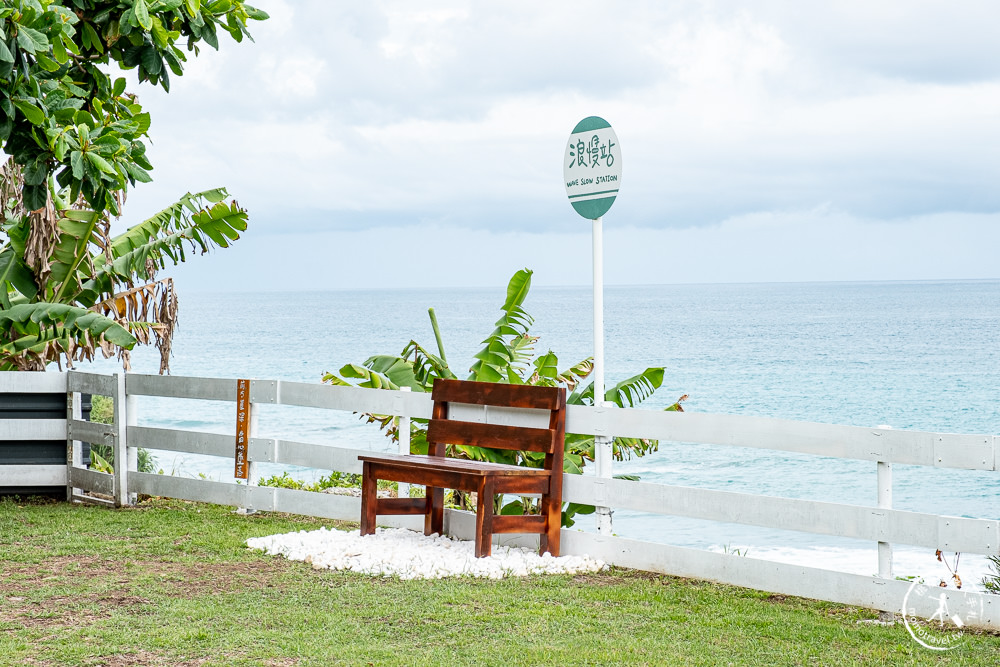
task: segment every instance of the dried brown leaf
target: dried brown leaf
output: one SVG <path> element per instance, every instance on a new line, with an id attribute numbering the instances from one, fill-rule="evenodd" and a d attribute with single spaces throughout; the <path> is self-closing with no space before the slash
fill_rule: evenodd
<path id="1" fill-rule="evenodd" d="M 93 309 L 114 319 L 128 329 L 141 345 L 154 344 L 161 354 L 160 373 L 169 373 L 169 359 L 171 352 L 173 336 L 177 321 L 178 302 L 172 279 L 167 278 L 161 280 L 130 288 L 96 305 Z M 128 370 L 129 357 L 121 351 L 119 355 Z"/>

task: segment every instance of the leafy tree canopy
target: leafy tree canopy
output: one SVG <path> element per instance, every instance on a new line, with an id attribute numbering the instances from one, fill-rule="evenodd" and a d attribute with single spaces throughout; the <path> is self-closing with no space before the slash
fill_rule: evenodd
<path id="1" fill-rule="evenodd" d="M 0 356 L 0 368 L 42 368 L 51 361 L 91 358 L 97 348 L 125 353 L 137 342 L 158 342 L 165 368 L 177 306 L 171 280 L 155 280 L 156 270 L 185 259 L 185 247 L 202 251 L 232 243 L 246 226 L 246 213 L 221 189 L 190 195 L 113 240 L 109 233 L 111 217 L 118 217 L 128 188 L 151 180 L 145 142 L 151 121 L 124 78 L 112 78 L 109 65 L 136 72 L 138 80 L 170 89 L 170 76 L 181 76 L 189 54 L 197 55 L 203 43 L 218 49 L 220 31 L 240 42 L 248 36 L 248 21 L 267 19 L 267 14 L 237 0 L 6 0 L 0 8 L 0 148 L 9 159 L 0 171 L 0 192 L 5 240 L 0 250 Z"/>

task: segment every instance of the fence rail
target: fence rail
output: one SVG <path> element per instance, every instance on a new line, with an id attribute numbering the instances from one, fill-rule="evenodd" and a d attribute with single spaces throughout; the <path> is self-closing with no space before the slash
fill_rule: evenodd
<path id="1" fill-rule="evenodd" d="M 67 391 L 67 373 L 17 372 L 0 372 L 0 393 L 54 393 Z"/>
<path id="2" fill-rule="evenodd" d="M 823 600 L 875 609 L 899 612 L 912 582 L 860 575 L 695 549 L 565 530 L 562 537 L 563 547 L 573 553 L 584 553 L 624 567 L 671 574 L 677 576 L 716 581 L 770 592 Z M 971 625 L 1000 630 L 1000 596 L 950 589 L 942 589 L 950 609 L 977 609 L 976 615 Z M 931 617 L 938 605 L 938 596 L 909 596 L 908 613 L 925 618 Z"/>
<path id="3" fill-rule="evenodd" d="M 891 577 L 891 544 L 1000 556 L 1000 521 L 895 510 L 891 507 L 892 463 L 954 469 L 996 471 L 1000 460 L 1000 438 L 990 435 L 961 435 L 807 423 L 767 418 L 568 406 L 567 432 L 660 439 L 664 441 L 754 448 L 877 462 L 879 505 L 875 507 L 575 475 L 564 477 L 564 500 L 583 504 L 872 541 L 879 546 L 880 576 L 871 577 L 577 531 L 563 531 L 564 553 L 586 553 L 618 565 L 887 610 L 898 610 L 910 583 Z M 109 395 L 115 400 L 116 422 L 114 426 L 91 424 L 74 412 L 65 419 L 31 424 L 38 437 L 66 438 L 68 443 L 101 442 L 115 446 L 117 460 L 129 460 L 129 466 L 117 466 L 115 477 L 82 468 L 78 461 L 69 460 L 60 483 L 111 497 L 120 505 L 138 493 L 355 521 L 360 515 L 360 500 L 353 497 L 235 483 L 136 472 L 135 451 L 142 448 L 234 458 L 234 436 L 137 425 L 135 397 L 146 396 L 236 403 L 236 379 L 139 375 L 111 376 L 72 372 L 64 374 L 0 374 L 0 389 L 18 390 L 22 376 L 27 387 Z M 280 405 L 421 419 L 430 418 L 432 403 L 427 393 L 373 390 L 272 380 L 253 380 L 250 389 L 251 406 Z M 336 445 L 261 437 L 267 430 L 253 419 L 248 450 L 250 464 L 275 463 L 352 473 L 362 470 L 357 457 L 368 452 Z M 947 589 L 949 604 L 979 604 L 983 612 L 973 623 L 1000 630 L 1000 596 Z M 472 537 L 473 523 L 470 513 L 448 510 L 445 531 L 460 537 Z M 462 416 L 490 423 L 515 423 L 521 418 L 515 410 Z M 385 517 L 384 524 L 420 528 L 420 517 Z M 27 432 L 12 421 L 0 421 L 0 438 Z M 55 470 L 18 471 L 36 481 L 59 478 Z M 531 545 L 536 536 L 503 536 L 503 541 Z M 10 466 L 0 466 L 0 486 L 11 479 Z M 920 605 L 937 604 L 936 600 L 917 600 L 915 613 L 923 613 Z"/>
<path id="4" fill-rule="evenodd" d="M 945 468 L 997 471 L 1000 461 L 1000 436 L 951 434 L 825 424 L 746 416 L 596 408 L 572 405 L 567 408 L 567 432 L 642 438 L 766 449 L 819 456 Z M 306 407 L 430 419 L 431 400 L 422 393 L 387 390 L 372 390 L 359 395 L 358 388 L 271 380 L 254 380 L 250 400 L 255 403 Z M 235 402 L 235 380 L 148 375 L 129 375 L 129 394 Z"/>
<path id="5" fill-rule="evenodd" d="M 564 497 L 571 502 L 608 505 L 614 508 L 795 531 L 848 538 L 895 543 L 952 551 L 990 555 L 1000 553 L 1000 521 L 945 516 L 870 507 L 631 481 L 565 475 Z"/>

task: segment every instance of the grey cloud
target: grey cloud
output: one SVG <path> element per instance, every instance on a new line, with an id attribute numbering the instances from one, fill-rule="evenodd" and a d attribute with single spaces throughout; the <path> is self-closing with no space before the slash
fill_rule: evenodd
<path id="1" fill-rule="evenodd" d="M 782 1 L 761 2 L 753 7 L 754 16 L 779 26 L 782 36 L 792 48 L 827 71 L 848 70 L 854 74 L 936 83 L 961 83 L 995 80 L 1000 76 L 1000 42 L 997 38 L 997 4 L 991 0 L 971 0 L 957 4 L 940 0 L 915 0 L 903 2 L 869 2 L 858 0 L 830 3 L 806 3 Z"/>
<path id="2" fill-rule="evenodd" d="M 823 3 L 634 3 L 609 6 L 596 3 L 366 3 L 347 5 L 310 0 L 266 7 L 276 18 L 256 29 L 257 44 L 227 45 L 190 63 L 191 75 L 175 82 L 169 99 L 146 87 L 142 98 L 153 113 L 155 182 L 132 197 L 150 212 L 186 190 L 227 184 L 269 232 L 379 228 L 408 224 L 457 224 L 488 230 L 572 230 L 576 221 L 560 187 L 559 151 L 573 122 L 605 108 L 623 137 L 626 163 L 622 194 L 611 215 L 649 228 L 706 225 L 756 211 L 809 209 L 826 204 L 858 215 L 889 219 L 941 211 L 990 212 L 1000 210 L 997 113 L 1000 109 L 1000 40 L 995 40 L 992 3 L 968 3 L 961 12 L 941 2 Z M 394 11 L 458 11 L 437 22 L 401 24 Z M 544 128 L 547 137 L 517 128 L 517 123 Z"/>

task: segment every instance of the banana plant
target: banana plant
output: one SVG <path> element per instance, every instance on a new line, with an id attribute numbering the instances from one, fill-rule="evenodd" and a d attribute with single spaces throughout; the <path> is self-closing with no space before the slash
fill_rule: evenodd
<path id="1" fill-rule="evenodd" d="M 587 358 L 560 370 L 558 356 L 550 350 L 536 356 L 534 348 L 539 338 L 529 333 L 534 320 L 522 306 L 530 290 L 532 271 L 525 269 L 516 272 L 509 282 L 501 316 L 475 356 L 466 379 L 470 380 L 546 386 L 565 386 L 568 391 L 567 404 L 593 405 L 594 383 L 584 383 L 593 370 L 593 358 Z M 435 378 L 457 379 L 448 364 L 434 310 L 430 309 L 429 314 L 437 345 L 437 355 L 412 339 L 398 355 L 375 355 L 360 364 L 351 363 L 342 367 L 338 373 L 325 373 L 322 381 L 336 385 L 383 389 L 410 387 L 412 391 L 431 392 Z M 662 384 L 665 372 L 664 367 L 650 367 L 606 390 L 604 400 L 621 407 L 634 407 L 650 397 Z M 448 454 L 465 458 L 532 467 L 542 467 L 544 454 L 470 447 L 452 447 Z M 581 474 L 586 463 L 594 460 L 594 435 L 566 434 L 564 468 L 566 473 Z M 659 444 L 655 440 L 617 437 L 613 440 L 614 458 L 622 460 L 655 452 Z M 427 454 L 426 420 L 412 419 L 411 424 L 411 453 Z M 393 416 L 366 414 L 362 418 L 379 425 L 393 440 L 398 440 L 398 422 Z M 505 504 L 500 513 L 519 514 L 537 509 L 532 501 L 522 499 Z M 574 515 L 591 513 L 594 507 L 571 504 L 563 511 L 563 525 L 572 525 Z M 681 411 L 686 394 L 668 407 L 666 411 Z"/>
<path id="2" fill-rule="evenodd" d="M 228 247 L 247 227 L 247 214 L 222 188 L 184 196 L 180 200 L 115 237 L 109 235 L 109 218 L 85 207 L 82 199 L 69 207 L 57 196 L 50 199 L 47 208 L 26 212 L 18 195 L 23 177 L 13 161 L 0 168 L 0 193 L 3 209 L 3 222 L 0 226 L 0 370 L 44 370 L 48 364 L 94 359 L 99 350 L 105 357 L 117 353 L 128 370 L 129 352 L 137 344 L 155 344 L 161 354 L 160 372 L 168 370 L 172 337 L 177 317 L 177 298 L 171 278 L 157 278 L 157 271 L 185 260 L 191 252 L 205 253 L 216 247 Z"/>

